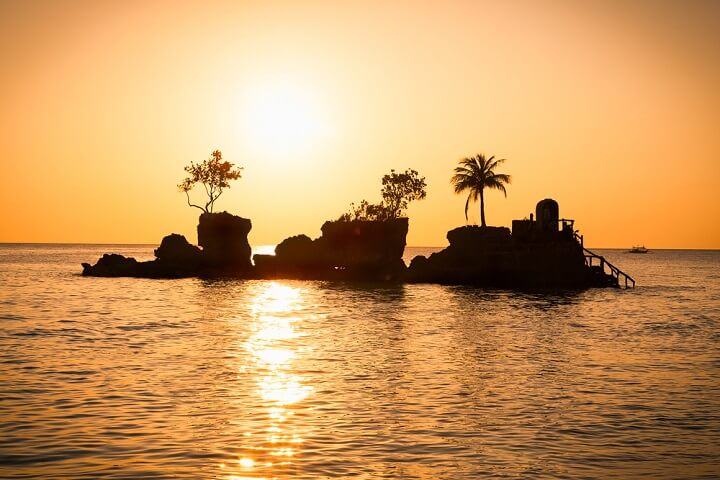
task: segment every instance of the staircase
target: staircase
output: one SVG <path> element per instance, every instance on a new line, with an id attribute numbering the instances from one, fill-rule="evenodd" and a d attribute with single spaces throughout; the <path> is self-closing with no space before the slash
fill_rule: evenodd
<path id="1" fill-rule="evenodd" d="M 635 280 L 615 266 L 603 257 L 585 248 L 583 244 L 583 236 L 578 234 L 577 232 L 573 232 L 574 239 L 578 242 L 583 250 L 586 264 L 593 274 L 598 277 L 600 283 L 606 283 L 610 286 L 621 288 L 635 288 Z M 606 271 L 606 266 L 609 271 Z"/>

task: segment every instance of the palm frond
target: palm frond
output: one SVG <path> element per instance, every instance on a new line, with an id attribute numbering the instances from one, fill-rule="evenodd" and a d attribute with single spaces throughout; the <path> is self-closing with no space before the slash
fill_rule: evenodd
<path id="1" fill-rule="evenodd" d="M 505 159 L 495 159 L 493 155 L 488 161 L 487 167 L 486 168 L 486 172 L 489 174 L 493 174 L 494 169 L 498 167 L 501 163 L 505 162 Z"/>
<path id="2" fill-rule="evenodd" d="M 506 174 L 493 174 L 492 178 L 498 181 L 499 182 L 506 184 L 510 184 L 511 182 L 511 176 Z"/>
<path id="3" fill-rule="evenodd" d="M 485 188 L 500 190 L 507 197 L 506 185 L 511 182 L 511 176 L 506 174 L 495 173 L 494 169 L 507 160 L 503 159 L 497 159 L 493 156 L 487 157 L 483 154 L 477 154 L 471 157 L 462 158 L 454 169 L 450 182 L 455 193 L 458 194 L 468 191 L 468 195 L 465 205 L 465 213 L 466 221 L 469 221 L 468 212 L 470 203 L 479 199 L 482 193 Z"/>
<path id="4" fill-rule="evenodd" d="M 456 193 L 461 193 L 466 190 L 478 190 L 478 186 L 480 184 L 475 177 L 458 176 L 460 177 L 453 177 L 452 182 L 453 188 Z"/>
<path id="5" fill-rule="evenodd" d="M 470 176 L 474 176 L 475 172 L 473 170 L 463 167 L 456 167 L 454 170 L 455 173 L 461 175 Z"/>
<path id="6" fill-rule="evenodd" d="M 507 197 L 507 193 L 506 188 L 504 185 L 500 184 L 499 183 L 497 187 L 494 187 L 499 190 L 503 193 L 505 197 Z"/>
<path id="7" fill-rule="evenodd" d="M 503 192 L 506 197 L 507 195 L 506 189 L 504 184 L 494 179 L 490 179 L 485 183 L 485 187 L 489 189 L 495 189 L 499 190 Z"/>
<path id="8" fill-rule="evenodd" d="M 480 170 L 480 165 L 478 161 L 475 157 L 471 157 L 467 158 L 464 158 L 460 161 L 460 165 L 465 168 L 469 171 L 472 172 L 476 172 Z"/>

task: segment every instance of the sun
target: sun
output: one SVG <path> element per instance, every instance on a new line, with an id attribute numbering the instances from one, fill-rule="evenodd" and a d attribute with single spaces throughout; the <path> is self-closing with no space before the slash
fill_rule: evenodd
<path id="1" fill-rule="evenodd" d="M 267 82 L 250 89 L 246 94 L 243 102 L 245 135 L 258 149 L 280 153 L 305 151 L 323 140 L 328 132 L 328 124 L 321 100 L 315 91 L 309 88 L 287 82 Z"/>

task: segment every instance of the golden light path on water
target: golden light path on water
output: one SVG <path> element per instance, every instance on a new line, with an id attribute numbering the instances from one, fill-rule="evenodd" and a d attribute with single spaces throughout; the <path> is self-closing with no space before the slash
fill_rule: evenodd
<path id="1" fill-rule="evenodd" d="M 244 454 L 238 458 L 235 464 L 225 463 L 220 465 L 223 470 L 228 472 L 227 480 L 258 480 L 275 478 L 276 468 L 284 472 L 293 467 L 293 459 L 299 452 L 299 446 L 303 443 L 302 432 L 295 421 L 290 427 L 288 420 L 295 415 L 296 407 L 313 392 L 312 386 L 306 384 L 304 377 L 295 371 L 296 362 L 308 350 L 296 341 L 304 335 L 297 328 L 303 317 L 297 314 L 302 310 L 302 289 L 269 281 L 252 300 L 250 308 L 253 321 L 250 335 L 244 345 L 244 350 L 249 354 L 250 364 L 240 368 L 250 369 L 256 378 L 256 394 L 263 405 L 266 423 L 262 440 L 252 439 Z M 246 436 L 250 440 L 253 434 L 247 431 Z"/>

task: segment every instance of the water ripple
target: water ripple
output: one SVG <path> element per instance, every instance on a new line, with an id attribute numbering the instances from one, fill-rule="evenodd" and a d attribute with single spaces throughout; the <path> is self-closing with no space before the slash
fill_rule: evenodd
<path id="1" fill-rule="evenodd" d="M 623 256 L 618 252 L 602 252 L 638 278 L 636 291 L 599 290 L 533 293 L 428 285 L 384 287 L 351 283 L 182 280 L 94 279 L 77 276 L 79 262 L 98 257 L 105 246 L 0 247 L 0 461 L 1 478 L 174 478 L 253 479 L 382 478 L 452 479 L 465 478 L 720 478 L 720 287 L 716 273 L 720 262 L 718 252 L 659 252 L 646 256 Z M 119 252 L 141 257 L 153 255 L 150 247 L 125 246 Z"/>

